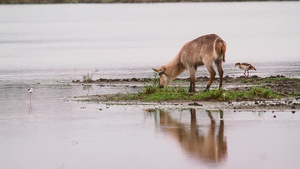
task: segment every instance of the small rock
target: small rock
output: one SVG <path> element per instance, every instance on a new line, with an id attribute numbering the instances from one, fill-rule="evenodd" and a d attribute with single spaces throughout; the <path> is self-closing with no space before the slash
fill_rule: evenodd
<path id="1" fill-rule="evenodd" d="M 138 80 L 139 79 L 133 78 L 131 78 L 130 81 L 137 82 Z"/>
<path id="2" fill-rule="evenodd" d="M 203 105 L 196 102 L 188 104 L 190 106 L 203 106 Z"/>
<path id="3" fill-rule="evenodd" d="M 149 112 L 155 112 L 155 109 L 153 109 L 147 108 L 146 111 Z"/>

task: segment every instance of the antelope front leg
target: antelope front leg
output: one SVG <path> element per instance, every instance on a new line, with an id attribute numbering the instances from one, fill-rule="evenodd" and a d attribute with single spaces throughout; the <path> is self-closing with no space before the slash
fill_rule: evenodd
<path id="1" fill-rule="evenodd" d="M 195 88 L 193 83 L 191 79 L 189 90 L 189 92 L 195 92 Z M 194 81 L 194 83 L 195 83 L 195 82 Z"/>
<path id="2" fill-rule="evenodd" d="M 195 88 L 196 74 L 195 75 L 196 71 L 195 68 L 191 68 L 189 69 L 190 75 L 190 85 L 189 92 L 195 92 Z"/>

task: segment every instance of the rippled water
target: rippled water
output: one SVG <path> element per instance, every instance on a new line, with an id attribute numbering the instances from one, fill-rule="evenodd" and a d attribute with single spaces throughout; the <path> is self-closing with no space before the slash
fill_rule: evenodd
<path id="1" fill-rule="evenodd" d="M 137 78 L 152 77 L 152 68 L 166 63 L 175 56 L 185 42 L 207 33 L 218 33 L 227 43 L 228 47 L 224 67 L 226 75 L 235 77 L 241 76 L 243 72 L 233 67 L 235 62 L 251 62 L 258 70 L 250 74 L 259 76 L 284 75 L 290 77 L 300 77 L 299 42 L 300 26 L 296 21 L 300 14 L 300 2 L 265 2 L 263 3 L 189 3 L 135 4 L 13 5 L 0 5 L 0 168 L 159 168 L 213 168 L 297 168 L 300 148 L 297 143 L 299 130 L 299 109 L 294 113 L 281 110 L 274 113 L 270 111 L 262 112 L 223 110 L 224 121 L 219 118 L 222 111 L 190 110 L 159 110 L 149 113 L 145 112 L 146 106 L 115 106 L 65 101 L 65 97 L 81 95 L 126 92 L 126 86 L 101 87 L 70 84 L 72 80 L 81 79 L 86 73 L 93 73 L 93 78 Z M 208 76 L 204 67 L 197 71 L 197 76 Z M 27 89 L 33 87 L 32 100 L 28 99 Z"/>

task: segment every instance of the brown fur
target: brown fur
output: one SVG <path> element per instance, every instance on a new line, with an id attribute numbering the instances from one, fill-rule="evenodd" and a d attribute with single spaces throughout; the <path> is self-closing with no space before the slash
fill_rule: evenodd
<path id="1" fill-rule="evenodd" d="M 219 36 L 215 34 L 208 34 L 210 35 L 205 35 L 186 43 L 182 48 L 177 55 L 172 61 L 158 69 L 154 69 L 155 71 L 160 72 L 160 86 L 165 87 L 169 85 L 169 83 L 186 70 L 189 70 L 191 80 L 189 92 L 195 92 L 195 87 L 196 75 L 197 67 L 200 66 L 205 65 L 207 69 L 210 74 L 210 78 L 205 90 L 209 90 L 211 84 L 214 79 L 216 74 L 213 65 L 214 62 L 217 67 L 219 73 L 220 79 L 219 90 L 222 86 L 223 74 L 223 70 L 222 63 L 225 62 L 226 43 Z"/>

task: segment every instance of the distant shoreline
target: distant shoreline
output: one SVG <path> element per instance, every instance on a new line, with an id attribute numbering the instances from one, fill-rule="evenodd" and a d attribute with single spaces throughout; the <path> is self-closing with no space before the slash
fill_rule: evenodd
<path id="1" fill-rule="evenodd" d="M 0 4 L 59 4 L 78 3 L 162 3 L 175 2 L 173 3 L 180 2 L 258 2 L 277 1 L 298 1 L 296 0 L 0 0 Z"/>

